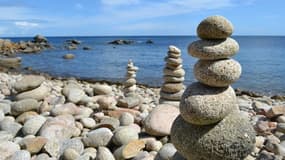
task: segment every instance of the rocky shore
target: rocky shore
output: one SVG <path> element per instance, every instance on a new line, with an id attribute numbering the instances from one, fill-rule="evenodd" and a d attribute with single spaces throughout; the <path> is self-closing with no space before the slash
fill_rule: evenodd
<path id="1" fill-rule="evenodd" d="M 160 88 L 154 88 L 137 85 L 136 89 L 134 93 L 137 96 L 130 96 L 126 97 L 124 94 L 124 85 L 116 84 L 91 83 L 84 81 L 73 79 L 64 80 L 36 75 L 9 74 L 0 71 L 0 159 L 42 160 L 63 159 L 83 159 L 110 160 L 115 159 L 152 160 L 184 160 L 172 144 L 170 137 L 170 129 L 174 120 L 179 114 L 178 108 L 170 106 L 167 104 L 159 104 Z M 238 104 L 242 113 L 250 117 L 252 126 L 256 129 L 256 142 L 254 152 L 251 153 L 247 160 L 260 159 L 282 159 L 285 155 L 285 101 L 281 99 L 276 100 L 266 96 L 252 97 L 240 92 L 237 95 Z"/>

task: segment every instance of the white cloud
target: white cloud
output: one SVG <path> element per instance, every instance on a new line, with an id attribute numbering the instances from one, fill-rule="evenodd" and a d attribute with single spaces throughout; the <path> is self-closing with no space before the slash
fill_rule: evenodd
<path id="1" fill-rule="evenodd" d="M 25 21 L 17 21 L 13 23 L 18 27 L 29 28 L 39 27 L 39 24 L 38 23 L 34 23 Z"/>
<path id="2" fill-rule="evenodd" d="M 102 4 L 111 6 L 124 5 L 130 5 L 137 4 L 141 1 L 137 0 L 101 0 Z"/>

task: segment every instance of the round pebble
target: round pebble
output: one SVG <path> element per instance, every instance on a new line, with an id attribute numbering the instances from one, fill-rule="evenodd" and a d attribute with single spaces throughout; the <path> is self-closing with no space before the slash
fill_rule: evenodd
<path id="1" fill-rule="evenodd" d="M 123 112 L 119 118 L 120 124 L 122 126 L 126 126 L 130 125 L 134 123 L 134 116 L 131 114 L 127 112 L 124 112 L 124 114 Z"/>

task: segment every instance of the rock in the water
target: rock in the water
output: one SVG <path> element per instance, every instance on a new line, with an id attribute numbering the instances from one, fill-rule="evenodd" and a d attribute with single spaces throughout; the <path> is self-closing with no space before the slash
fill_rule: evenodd
<path id="1" fill-rule="evenodd" d="M 86 135 L 87 136 L 83 138 L 83 143 L 84 141 L 85 146 L 91 147 L 95 147 L 104 146 L 108 145 L 111 140 L 111 139 L 113 135 L 113 133 L 107 128 L 101 128 L 94 130 L 90 132 Z"/>
<path id="2" fill-rule="evenodd" d="M 223 60 L 218 60 L 214 61 L 208 60 L 200 60 L 195 64 L 194 69 L 194 74 L 196 79 L 200 82 L 207 85 L 214 87 L 225 87 L 233 83 L 237 80 L 238 80 L 241 74 L 241 69 L 242 71 L 240 64 L 236 61 L 232 59 L 227 59 Z"/>
<path id="3" fill-rule="evenodd" d="M 22 131 L 24 135 L 36 135 L 36 134 L 45 122 L 46 120 L 46 118 L 40 115 L 36 116 L 35 116 L 26 121 L 23 126 Z"/>
<path id="4" fill-rule="evenodd" d="M 20 151 L 16 151 L 11 158 L 11 160 L 30 160 L 31 159 L 31 155 L 28 151 L 24 150 L 18 150 Z"/>
<path id="5" fill-rule="evenodd" d="M 66 54 L 62 57 L 65 59 L 74 59 L 75 57 L 75 55 L 70 53 L 68 54 Z"/>
<path id="6" fill-rule="evenodd" d="M 46 87 L 48 86 L 42 85 L 41 86 L 32 90 L 24 92 L 21 93 L 16 96 L 16 99 L 19 100 L 33 98 L 31 99 L 41 100 L 45 98 L 49 93 L 50 92 L 50 88 Z"/>
<path id="7" fill-rule="evenodd" d="M 231 22 L 224 17 L 222 16 L 212 16 L 208 17 L 200 23 L 197 29 L 197 33 L 200 38 L 203 39 L 223 39 L 229 37 L 233 32 L 233 26 Z"/>
<path id="8" fill-rule="evenodd" d="M 96 84 L 93 86 L 95 95 L 108 95 L 112 93 L 112 87 L 108 86 L 110 85 L 102 84 Z"/>
<path id="9" fill-rule="evenodd" d="M 45 79 L 43 76 L 30 75 L 26 75 L 28 76 L 25 76 L 19 81 L 15 83 L 14 88 L 16 91 L 21 92 L 29 90 L 34 89 L 40 86 Z"/>
<path id="10" fill-rule="evenodd" d="M 182 155 L 189 160 L 208 159 L 211 157 L 211 160 L 224 160 L 243 159 L 253 150 L 255 139 L 255 132 L 252 128 L 248 118 L 241 114 L 237 111 L 230 114 L 217 124 L 201 126 L 202 125 L 195 125 L 188 123 L 180 116 L 175 120 L 173 126 L 171 130 L 171 138 L 172 142 Z"/>
<path id="11" fill-rule="evenodd" d="M 108 43 L 109 44 L 120 45 L 124 45 L 124 44 L 128 45 L 133 43 L 136 41 L 130 40 L 115 40 Z"/>
<path id="12" fill-rule="evenodd" d="M 116 130 L 115 130 L 113 138 L 114 145 L 115 144 L 119 146 L 123 146 L 121 145 L 127 144 L 131 141 L 133 140 L 137 140 L 139 138 L 138 133 L 137 131 L 130 127 L 126 126 L 125 127 L 121 127 Z"/>
<path id="13" fill-rule="evenodd" d="M 25 112 L 34 110 L 37 111 L 39 107 L 39 102 L 38 104 L 37 100 L 33 99 L 25 99 L 12 103 L 11 108 L 12 115 L 18 115 Z"/>
<path id="14" fill-rule="evenodd" d="M 222 88 L 212 87 L 207 86 L 197 82 L 188 86 L 183 95 L 181 99 L 180 106 L 180 112 L 183 119 L 189 123 L 200 125 L 206 125 L 215 123 L 221 120 L 234 110 L 237 110 L 238 108 L 237 102 L 234 90 L 230 86 Z"/>
<path id="15" fill-rule="evenodd" d="M 188 53 L 189 53 L 194 57 L 205 60 L 216 60 L 220 59 L 229 58 L 233 56 L 237 53 L 239 49 L 239 45 L 238 44 L 235 40 L 231 38 L 226 38 L 228 39 L 218 40 L 199 40 L 192 43 L 191 44 L 188 48 Z"/>
<path id="16" fill-rule="evenodd" d="M 151 135 L 159 136 L 163 136 L 170 135 L 170 131 L 173 123 L 177 116 L 180 114 L 178 108 L 174 106 L 165 104 L 161 104 L 154 108 L 144 121 L 144 126 L 147 133 Z"/>
<path id="17" fill-rule="evenodd" d="M 98 147 L 98 150 L 96 160 L 115 160 L 114 156 L 113 155 L 108 148 L 104 147 Z"/>

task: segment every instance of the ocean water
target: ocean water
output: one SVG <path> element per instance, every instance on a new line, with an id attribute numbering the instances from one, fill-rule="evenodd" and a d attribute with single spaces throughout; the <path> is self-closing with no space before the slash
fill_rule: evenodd
<path id="1" fill-rule="evenodd" d="M 182 50 L 183 66 L 186 72 L 186 76 L 185 85 L 196 81 L 192 73 L 193 67 L 197 59 L 188 55 L 187 50 L 187 46 L 198 38 L 194 36 L 137 36 L 123 37 L 47 37 L 50 42 L 56 49 L 45 51 L 40 54 L 19 54 L 23 59 L 23 67 L 31 67 L 35 70 L 47 73 L 56 76 L 71 76 L 84 79 L 102 80 L 119 81 L 123 81 L 126 70 L 128 59 L 132 59 L 136 65 L 140 68 L 137 74 L 137 81 L 142 84 L 147 84 L 153 86 L 158 86 L 163 83 L 162 76 L 162 71 L 165 63 L 164 58 L 167 53 L 169 45 L 175 45 Z M 240 50 L 233 58 L 241 63 L 243 71 L 241 77 L 232 87 L 268 94 L 285 94 L 285 37 L 269 36 L 234 36 L 233 38 L 240 44 Z M 77 50 L 68 50 L 64 49 L 64 42 L 69 39 L 76 39 L 82 41 L 82 43 Z M 116 39 L 125 39 L 137 41 L 130 45 L 111 45 L 106 43 Z M 72 60 L 66 60 L 61 57 L 68 53 L 74 53 L 76 58 Z M 9 38 L 14 41 L 29 40 L 33 38 Z M 82 46 L 87 46 L 92 48 L 92 50 L 83 50 Z M 153 40 L 154 44 L 146 44 L 145 41 L 149 40 Z"/>

